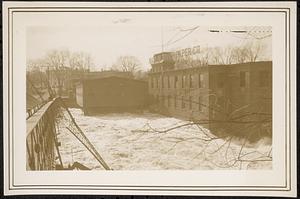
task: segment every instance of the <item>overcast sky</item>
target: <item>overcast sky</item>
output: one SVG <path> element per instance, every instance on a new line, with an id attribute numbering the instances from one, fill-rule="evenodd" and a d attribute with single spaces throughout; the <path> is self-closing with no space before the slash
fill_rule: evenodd
<path id="1" fill-rule="evenodd" d="M 118 57 L 128 55 L 137 57 L 141 61 L 143 70 L 150 69 L 149 58 L 162 50 L 162 43 L 164 43 L 164 51 L 172 51 L 199 45 L 203 47 L 207 47 L 233 45 L 239 45 L 253 39 L 245 34 L 229 33 L 225 30 L 234 30 L 251 29 L 251 27 L 240 27 L 200 26 L 193 31 L 187 30 L 198 26 L 195 24 L 189 24 L 188 21 L 197 21 L 197 17 L 204 17 L 200 15 L 194 15 L 182 16 L 179 21 L 178 15 L 174 15 L 161 17 L 162 21 L 158 21 L 157 17 L 148 17 L 143 19 L 144 16 L 139 17 L 126 14 L 129 16 L 109 16 L 105 18 L 99 18 L 99 23 L 84 25 L 84 22 L 79 25 L 73 24 L 63 25 L 56 25 L 32 26 L 27 29 L 27 60 L 42 58 L 50 49 L 67 49 L 71 51 L 82 51 L 90 54 L 97 69 L 103 68 L 104 66 L 109 67 L 115 62 Z M 267 44 L 269 49 L 269 54 L 271 51 L 271 37 L 261 40 Z M 207 31 L 210 29 L 220 29 L 226 32 L 214 33 Z"/>

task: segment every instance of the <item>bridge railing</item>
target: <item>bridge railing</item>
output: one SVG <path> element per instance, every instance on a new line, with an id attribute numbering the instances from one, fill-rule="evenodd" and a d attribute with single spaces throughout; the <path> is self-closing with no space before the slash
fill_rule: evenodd
<path id="1" fill-rule="evenodd" d="M 57 97 L 56 99 L 49 101 L 30 117 L 26 121 L 27 126 L 26 149 L 26 160 L 27 158 L 26 169 L 29 170 L 54 170 L 56 165 L 55 164 L 56 159 L 58 150 L 57 145 L 56 131 L 56 127 L 55 122 L 58 111 L 59 106 L 59 100 Z"/>

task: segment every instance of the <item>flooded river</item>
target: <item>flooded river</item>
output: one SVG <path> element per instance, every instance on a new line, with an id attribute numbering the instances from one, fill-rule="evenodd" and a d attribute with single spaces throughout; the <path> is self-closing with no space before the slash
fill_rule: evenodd
<path id="1" fill-rule="evenodd" d="M 249 144 L 231 139 L 216 139 L 208 130 L 196 125 L 190 125 L 188 121 L 178 119 L 150 113 L 132 114 L 128 113 L 118 114 L 111 114 L 92 116 L 84 116 L 80 109 L 70 109 L 71 112 L 79 126 L 109 166 L 115 170 L 161 170 L 170 169 L 174 170 L 185 169 L 272 169 L 270 140 L 264 139 L 254 144 Z M 71 164 L 76 161 L 92 169 L 103 169 L 93 156 L 87 150 L 69 131 L 62 127 L 59 132 L 58 138 L 61 143 L 60 150 L 64 166 Z M 171 131 L 164 132 L 167 128 Z M 171 130 L 174 126 L 179 127 Z"/>

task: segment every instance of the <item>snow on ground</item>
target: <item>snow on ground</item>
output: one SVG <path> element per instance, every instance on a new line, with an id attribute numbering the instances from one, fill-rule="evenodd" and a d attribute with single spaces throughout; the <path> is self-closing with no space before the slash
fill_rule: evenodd
<path id="1" fill-rule="evenodd" d="M 194 125 L 185 125 L 186 124 L 190 122 L 170 117 L 166 117 L 158 114 L 147 113 L 135 114 L 127 113 L 109 114 L 93 116 L 84 116 L 80 109 L 70 109 L 77 123 L 106 162 L 113 170 L 161 170 L 170 169 L 174 170 L 187 169 L 266 169 L 272 169 L 272 148 L 270 140 L 264 138 L 255 144 L 244 143 L 244 141 L 237 141 L 229 138 L 208 140 L 214 136 L 207 129 Z M 92 169 L 103 169 L 101 166 L 82 144 L 61 124 L 58 138 L 61 143 L 60 150 L 64 166 L 71 165 L 75 161 L 79 162 Z M 166 132 L 159 132 L 180 125 L 186 126 Z"/>

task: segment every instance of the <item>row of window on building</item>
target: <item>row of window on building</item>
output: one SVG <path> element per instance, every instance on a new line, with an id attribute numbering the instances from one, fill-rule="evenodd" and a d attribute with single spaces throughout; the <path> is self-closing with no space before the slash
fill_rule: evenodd
<path id="1" fill-rule="evenodd" d="M 203 103 L 203 100 L 201 96 L 197 97 L 194 97 L 190 96 L 187 98 L 183 96 L 176 96 L 176 95 L 172 97 L 171 95 L 165 96 L 162 95 L 162 96 L 157 95 L 156 97 L 156 101 L 162 103 L 167 107 L 170 108 L 172 107 L 177 108 L 194 110 L 196 109 L 199 111 L 203 111 L 203 107 L 207 106 Z M 170 102 L 172 101 L 173 103 Z"/>
<path id="2" fill-rule="evenodd" d="M 152 77 L 150 80 L 151 88 L 166 88 L 170 89 L 171 87 L 174 88 L 203 88 L 205 87 L 204 80 L 204 74 L 200 73 L 201 74 L 197 74 L 198 78 L 196 79 L 199 81 L 195 81 L 196 74 L 195 76 L 191 74 L 187 75 L 175 76 L 169 77 L 171 76 Z M 271 75 L 268 71 L 259 71 L 259 87 L 264 87 L 269 86 Z M 249 87 L 250 85 L 250 72 L 246 71 L 240 71 L 239 76 L 239 86 L 242 87 Z M 216 77 L 216 84 L 218 88 L 220 88 L 224 87 L 225 81 L 225 73 L 218 73 Z M 171 78 L 174 78 L 172 82 L 171 83 Z M 179 78 L 181 78 L 181 80 L 179 83 Z"/>
<path id="3" fill-rule="evenodd" d="M 204 74 L 198 74 L 198 82 L 195 82 L 194 79 L 194 75 L 190 75 L 185 75 L 170 77 L 171 76 L 154 77 L 150 79 L 151 83 L 151 88 L 154 88 L 154 83 L 156 88 L 159 88 L 159 85 L 161 85 L 161 88 L 167 87 L 165 88 L 171 88 L 171 83 L 172 85 L 173 83 L 172 88 L 184 88 L 188 87 L 193 88 L 199 87 L 197 88 L 203 88 L 204 86 Z M 179 78 L 181 78 L 181 87 L 179 84 Z M 171 78 L 174 78 L 172 84 L 171 82 Z M 160 83 L 163 82 L 162 84 Z M 188 82 L 189 80 L 189 84 Z"/>

